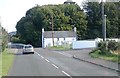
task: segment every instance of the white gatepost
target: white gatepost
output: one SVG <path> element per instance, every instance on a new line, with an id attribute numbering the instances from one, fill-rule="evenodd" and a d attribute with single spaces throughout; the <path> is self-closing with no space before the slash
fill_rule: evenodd
<path id="1" fill-rule="evenodd" d="M 44 28 L 42 28 L 42 48 L 44 48 Z"/>

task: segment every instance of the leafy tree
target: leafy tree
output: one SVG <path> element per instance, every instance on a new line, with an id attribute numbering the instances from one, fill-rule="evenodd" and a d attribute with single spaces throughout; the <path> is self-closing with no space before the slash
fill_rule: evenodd
<path id="1" fill-rule="evenodd" d="M 120 11 L 119 10 L 118 3 L 114 3 L 108 2 L 110 3 L 106 3 L 105 6 L 105 12 L 107 16 L 107 37 L 114 38 L 118 38 L 119 37 L 118 32 L 119 34 L 119 30 L 120 22 L 119 24 L 120 18 L 119 17 Z"/>
<path id="2" fill-rule="evenodd" d="M 35 46 L 41 46 L 41 40 L 42 28 L 45 28 L 45 31 L 51 31 L 52 29 L 51 24 L 53 19 L 54 25 L 54 30 L 57 31 L 59 30 L 60 31 L 72 30 L 73 26 L 73 25 L 78 28 L 77 29 L 78 38 L 80 39 L 84 39 L 86 35 L 87 26 L 85 25 L 87 25 L 86 16 L 79 6 L 75 4 L 76 5 L 68 5 L 64 4 L 60 5 L 48 5 L 40 6 L 36 6 L 30 9 L 26 12 L 26 16 L 21 18 L 20 21 L 19 20 L 16 26 L 18 36 L 19 34 L 20 39 L 25 41 L 27 43 L 31 44 Z"/>
<path id="3" fill-rule="evenodd" d="M 99 37 L 103 37 L 102 32 L 102 21 L 101 8 L 101 4 L 100 4 L 97 2 L 86 2 L 83 6 L 85 11 L 86 11 L 88 23 L 87 26 L 88 31 L 86 32 L 88 33 L 87 38 L 89 39 L 93 39 Z M 115 38 L 116 36 L 116 38 L 120 37 L 119 32 L 120 24 L 119 20 L 120 22 L 120 12 L 119 10 L 120 2 L 113 3 L 109 2 L 106 2 L 105 5 L 105 13 L 107 16 L 106 22 L 107 24 L 107 37 L 111 38 Z"/>
<path id="4" fill-rule="evenodd" d="M 7 46 L 8 40 L 8 34 L 6 30 L 2 27 L 1 28 L 0 36 L 1 38 L 0 39 L 2 43 L 1 42 L 0 46 L 2 46 L 2 53 Z"/>
<path id="5" fill-rule="evenodd" d="M 89 38 L 92 39 L 93 39 L 97 37 L 102 37 L 102 27 L 101 18 L 100 5 L 101 4 L 93 2 L 89 2 L 85 4 L 84 7 L 84 8 L 86 11 L 88 23 L 87 24 L 88 31 L 87 32 L 88 35 L 87 36 L 88 40 Z"/>

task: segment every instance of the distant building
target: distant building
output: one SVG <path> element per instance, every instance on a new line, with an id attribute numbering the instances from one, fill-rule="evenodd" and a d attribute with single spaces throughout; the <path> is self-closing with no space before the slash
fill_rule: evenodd
<path id="1" fill-rule="evenodd" d="M 53 38 L 54 40 L 54 46 L 56 46 L 64 44 L 64 43 L 71 44 L 72 42 L 77 40 L 77 36 L 76 29 L 75 27 L 73 32 L 72 30 L 70 31 L 44 31 L 44 30 L 43 28 L 42 35 L 42 46 L 43 48 L 51 46 L 53 46 Z M 52 35 L 53 32 L 53 37 Z"/>
<path id="2" fill-rule="evenodd" d="M 72 1 L 72 0 L 68 0 L 63 3 L 65 4 L 75 4 L 77 3 Z"/>
<path id="3" fill-rule="evenodd" d="M 9 33 L 7 33 L 11 36 L 17 35 L 16 34 L 16 32 L 14 31 Z"/>
<path id="4" fill-rule="evenodd" d="M 16 32 L 14 31 L 9 33 L 8 34 L 8 41 L 11 42 L 11 40 L 12 36 L 16 35 Z"/>

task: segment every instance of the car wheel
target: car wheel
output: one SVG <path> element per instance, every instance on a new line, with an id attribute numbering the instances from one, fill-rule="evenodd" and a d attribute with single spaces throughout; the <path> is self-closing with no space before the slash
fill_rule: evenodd
<path id="1" fill-rule="evenodd" d="M 22 53 L 25 54 L 25 52 Z"/>
<path id="2" fill-rule="evenodd" d="M 34 52 L 31 53 L 34 54 Z"/>

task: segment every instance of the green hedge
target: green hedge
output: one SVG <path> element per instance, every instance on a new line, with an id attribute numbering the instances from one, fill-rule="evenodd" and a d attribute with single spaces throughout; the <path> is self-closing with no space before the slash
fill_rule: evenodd
<path id="1" fill-rule="evenodd" d="M 8 40 L 7 35 L 3 37 L 2 40 L 2 53 L 4 51 L 7 46 Z"/>
<path id="2" fill-rule="evenodd" d="M 108 44 L 108 50 L 112 50 L 112 51 L 120 49 L 120 42 L 113 41 L 109 41 Z"/>
<path id="3" fill-rule="evenodd" d="M 98 46 L 97 50 L 100 50 L 99 54 L 110 54 L 111 51 L 114 51 L 120 49 L 120 42 L 112 41 L 105 41 L 107 42 L 103 41 L 99 43 L 98 42 Z"/>
<path id="4" fill-rule="evenodd" d="M 111 61 L 116 62 L 118 62 L 120 65 L 120 61 L 119 58 L 120 60 L 120 55 L 118 54 L 113 53 L 119 51 L 120 51 L 120 42 L 112 41 L 105 41 L 107 42 L 102 42 L 98 43 L 98 48 L 94 50 L 90 53 L 91 57 L 98 58 Z"/>

